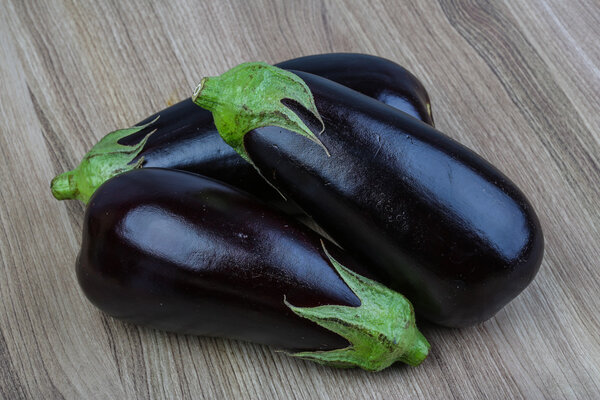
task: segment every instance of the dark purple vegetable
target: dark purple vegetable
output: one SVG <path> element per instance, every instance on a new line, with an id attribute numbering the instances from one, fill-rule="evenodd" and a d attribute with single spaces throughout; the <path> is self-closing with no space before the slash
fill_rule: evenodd
<path id="1" fill-rule="evenodd" d="M 456 327 L 469 326 L 488 319 L 515 297 L 530 283 L 538 271 L 543 256 L 543 235 L 537 216 L 522 192 L 504 175 L 475 153 L 424 123 L 344 86 L 314 75 L 297 71 L 293 74 L 261 63 L 249 63 L 237 67 L 219 77 L 205 78 L 194 94 L 196 103 L 212 110 L 216 124 L 224 139 L 258 168 L 264 176 L 288 198 L 293 200 L 346 250 L 378 274 L 381 282 L 405 294 L 414 305 L 418 315 L 445 326 Z M 297 113 L 318 132 L 322 125 L 313 117 L 320 114 L 325 130 L 316 136 L 297 122 L 293 122 L 292 131 L 274 126 L 251 130 L 256 127 L 281 124 L 288 128 Z M 249 92 L 257 86 L 270 89 L 264 98 L 242 96 L 240 87 Z M 305 82 L 307 88 L 293 80 L 299 78 Z M 306 94 L 311 92 L 316 109 Z"/>
<path id="2" fill-rule="evenodd" d="M 356 270 L 357 265 L 338 248 L 287 217 L 275 212 L 245 193 L 216 181 L 186 172 L 148 168 L 131 171 L 111 179 L 101 186 L 90 200 L 85 215 L 82 245 L 77 262 L 77 276 L 84 293 L 94 305 L 116 318 L 172 332 L 233 338 L 271 345 L 293 351 L 292 355 L 338 367 L 358 366 L 370 370 L 380 370 L 399 360 L 416 366 L 427 356 L 429 345 L 416 327 L 412 307 L 403 296 L 345 268 L 339 261 Z"/>
<path id="3" fill-rule="evenodd" d="M 211 113 L 194 105 L 190 98 L 152 115 L 137 125 L 144 128 L 135 127 L 110 133 L 101 140 L 84 158 L 80 166 L 55 178 L 52 183 L 52 192 L 57 199 L 78 199 L 86 202 L 97 187 L 111 177 L 128 170 L 141 167 L 158 167 L 184 170 L 215 178 L 247 191 L 271 203 L 281 206 L 286 205 L 287 212 L 299 212 L 289 203 L 283 203 L 281 197 L 260 177 L 258 173 L 221 139 L 214 126 Z M 360 91 L 433 125 L 428 94 L 419 80 L 400 65 L 376 56 L 346 53 L 335 53 L 303 57 L 277 64 L 283 68 L 292 68 L 316 73 Z"/>
<path id="4" fill-rule="evenodd" d="M 419 79 L 403 67 L 387 59 L 371 55 L 351 53 L 330 53 L 301 57 L 279 63 L 275 66 L 288 70 L 294 70 L 306 72 L 320 76 L 341 84 L 400 110 L 434 127 L 429 95 Z"/>

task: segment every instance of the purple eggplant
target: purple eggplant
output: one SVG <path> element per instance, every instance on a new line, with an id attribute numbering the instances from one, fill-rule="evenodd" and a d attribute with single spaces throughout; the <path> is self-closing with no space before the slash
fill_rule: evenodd
<path id="1" fill-rule="evenodd" d="M 77 260 L 77 275 L 80 286 L 89 300 L 101 310 L 118 319 L 159 329 L 178 333 L 232 338 L 270 345 L 287 350 L 291 355 L 337 367 L 359 367 L 369 370 L 380 370 L 399 360 L 417 366 L 427 356 L 429 345 L 417 328 L 412 306 L 403 296 L 353 271 L 360 271 L 360 266 L 335 245 L 286 216 L 275 211 L 246 193 L 214 180 L 182 171 L 144 168 L 119 175 L 103 184 L 91 198 L 86 210 L 81 250 Z"/>
<path id="2" fill-rule="evenodd" d="M 452 327 L 468 326 L 487 320 L 516 296 L 532 281 L 538 270 L 543 256 L 543 236 L 539 221 L 530 203 L 513 182 L 477 154 L 426 124 L 367 96 L 327 79 L 299 71 L 286 71 L 261 63 L 248 63 L 237 67 L 218 77 L 204 78 L 193 97 L 197 104 L 212 111 L 216 125 L 225 140 L 287 198 L 293 200 L 330 236 L 358 260 L 370 267 L 383 283 L 407 296 L 415 307 L 417 314 L 437 324 Z"/>
<path id="3" fill-rule="evenodd" d="M 178 169 L 197 173 L 217 179 L 247 191 L 266 201 L 284 208 L 292 214 L 298 210 L 289 202 L 282 202 L 281 196 L 262 179 L 259 174 L 222 140 L 215 128 L 210 113 L 194 105 L 190 98 L 146 118 L 135 127 L 110 132 L 87 154 L 77 168 L 57 176 L 51 183 L 52 194 L 58 199 L 77 199 L 86 202 L 97 187 L 111 177 L 126 171 L 142 167 L 156 167 Z M 302 57 L 277 64 L 283 68 L 290 68 L 318 74 L 353 88 L 433 125 L 429 97 L 421 82 L 407 70 L 394 62 L 375 56 L 346 53 L 335 53 Z"/>

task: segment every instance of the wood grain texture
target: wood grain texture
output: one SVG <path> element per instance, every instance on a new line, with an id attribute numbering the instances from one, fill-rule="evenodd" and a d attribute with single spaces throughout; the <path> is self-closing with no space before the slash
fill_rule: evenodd
<path id="1" fill-rule="evenodd" d="M 277 2 L 271 1 L 92 2 L 2 0 L 0 7 L 0 343 L 0 397 L 8 399 L 147 398 L 310 398 L 333 399 L 425 398 L 496 399 L 600 398 L 600 47 L 600 5 L 597 0 L 524 0 L 520 1 L 442 0 L 372 2 L 338 1 Z M 129 325 L 106 317 L 86 301 L 76 282 L 74 270 L 84 208 L 77 202 L 55 202 L 48 189 L 52 176 L 75 166 L 91 145 L 109 131 L 129 125 L 189 95 L 201 76 L 220 73 L 239 62 L 254 60 L 276 62 L 298 56 L 333 51 L 365 52 L 392 59 L 414 72 L 430 91 L 437 127 L 481 154 L 515 180 L 535 205 L 545 231 L 546 251 L 541 271 L 531 286 L 494 318 L 474 328 L 454 330 L 422 326 L 433 347 L 430 358 L 419 368 L 396 366 L 377 374 L 354 370 L 336 370 L 292 359 L 263 346 L 226 340 L 175 335 Z"/>

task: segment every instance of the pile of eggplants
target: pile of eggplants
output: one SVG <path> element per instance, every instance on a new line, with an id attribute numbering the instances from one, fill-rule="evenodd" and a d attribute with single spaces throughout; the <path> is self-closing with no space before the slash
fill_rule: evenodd
<path id="1" fill-rule="evenodd" d="M 109 133 L 86 154 L 78 167 L 56 177 L 50 186 L 56 199 L 78 199 L 87 203 L 81 249 L 77 261 L 77 278 L 84 293 L 93 304 L 115 318 L 167 331 L 238 339 L 275 346 L 293 356 L 336 367 L 358 367 L 376 372 L 398 361 L 418 366 L 428 354 L 429 344 L 416 327 L 416 316 L 447 327 L 464 327 L 486 321 L 520 293 L 533 280 L 543 257 L 543 236 L 537 216 L 522 192 L 503 174 L 478 155 L 435 129 L 428 94 L 417 78 L 398 64 L 375 56 L 341 53 L 303 57 L 272 66 L 262 63 L 244 63 L 221 75 L 203 79 L 192 97 L 151 116 L 134 126 Z M 298 220 L 308 217 L 335 242 L 321 236 Z"/>
<path id="2" fill-rule="evenodd" d="M 145 119 L 131 128 L 117 130 L 105 136 L 84 158 L 78 168 L 59 175 L 52 181 L 52 192 L 57 199 L 78 199 L 86 203 L 94 191 L 106 180 L 122 172 L 141 167 L 147 168 L 151 167 L 183 170 L 214 178 L 244 190 L 271 204 L 282 208 L 291 213 L 299 213 L 289 200 L 285 201 L 259 174 L 256 170 L 223 141 L 216 130 L 211 113 L 197 106 L 188 98 Z M 400 110 L 433 126 L 433 121 L 429 96 L 421 82 L 411 73 L 396 63 L 376 56 L 348 53 L 335 53 L 302 57 L 276 64 L 278 67 L 314 73 L 363 93 Z"/>

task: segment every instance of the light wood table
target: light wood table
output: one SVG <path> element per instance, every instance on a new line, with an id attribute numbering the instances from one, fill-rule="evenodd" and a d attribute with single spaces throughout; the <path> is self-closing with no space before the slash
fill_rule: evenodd
<path id="1" fill-rule="evenodd" d="M 597 0 L 567 1 L 561 0 L 480 1 L 438 0 L 372 2 L 354 1 L 284 1 L 141 2 L 84 2 L 0 0 L 0 397 L 8 399 L 258 398 L 387 399 L 412 398 L 469 399 L 600 398 L 600 5 Z M 75 166 L 83 154 L 106 132 L 130 125 L 190 94 L 201 76 L 218 74 L 243 61 L 262 60 L 272 63 L 303 55 L 336 51 L 363 52 L 390 58 L 411 70 L 423 81 L 431 96 L 437 128 L 480 153 L 514 180 L 530 198 L 541 218 L 546 240 L 545 260 L 535 281 L 520 296 L 490 320 L 476 327 L 460 330 L 429 328 L 425 332 L 433 346 L 431 356 L 418 368 L 395 366 L 377 374 L 354 370 L 337 370 L 290 358 L 267 347 L 221 339 L 180 336 L 132 326 L 104 316 L 85 299 L 76 282 L 74 264 L 80 242 L 84 207 L 76 202 L 57 202 L 49 192 L 52 176 Z"/>

